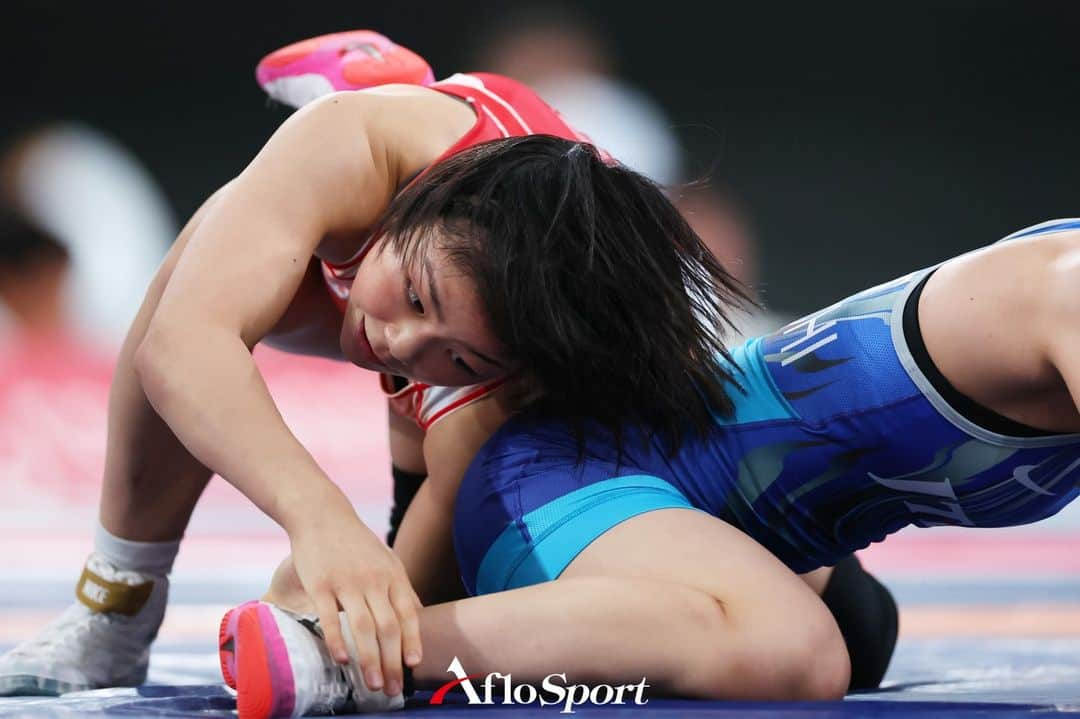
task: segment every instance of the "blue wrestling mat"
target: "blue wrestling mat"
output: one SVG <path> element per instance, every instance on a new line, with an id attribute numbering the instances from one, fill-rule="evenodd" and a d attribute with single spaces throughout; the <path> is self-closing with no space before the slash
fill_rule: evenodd
<path id="1" fill-rule="evenodd" d="M 978 545 L 955 544 L 969 535 L 931 535 L 931 541 L 894 542 L 894 555 L 870 557 L 901 605 L 900 642 L 881 689 L 829 703 L 739 703 L 650 699 L 647 706 L 579 706 L 574 715 L 801 719 L 806 718 L 907 717 L 957 719 L 964 717 L 1042 717 L 1080 714 L 1080 547 L 1075 538 L 1079 516 L 1062 533 L 1011 538 L 991 545 L 991 535 L 978 535 Z M 118 689 L 70 694 L 60 698 L 0 698 L 0 717 L 222 717 L 235 717 L 235 699 L 221 683 L 216 650 L 217 623 L 224 609 L 261 593 L 262 579 L 211 580 L 189 572 L 173 583 L 165 624 L 151 659 L 149 684 L 137 689 Z M 75 575 L 77 557 L 70 568 L 27 576 L 9 584 L 0 595 L 0 652 L 32 634 L 71 601 L 70 577 Z M 443 706 L 430 706 L 423 694 L 408 701 L 407 713 L 493 718 L 512 715 L 516 717 L 562 716 L 559 706 L 467 706 L 464 695 L 449 695 Z M 257 568 L 267 575 L 273 565 Z"/>
<path id="2" fill-rule="evenodd" d="M 852 696 L 840 703 L 771 703 L 709 702 L 651 699 L 645 708 L 586 706 L 576 708 L 575 715 L 692 717 L 709 718 L 775 717 L 783 719 L 853 719 L 857 717 L 941 717 L 945 719 L 984 717 L 995 718 L 1080 714 L 1080 639 L 951 639 L 902 639 L 882 690 Z M 151 678 L 156 683 L 136 689 L 115 689 L 72 694 L 59 698 L 0 698 L 0 717 L 30 716 L 35 717 L 234 717 L 235 700 L 219 682 L 215 654 L 188 646 L 160 647 L 152 661 Z M 561 716 L 557 707 L 469 707 L 460 696 L 442 706 L 428 706 L 425 695 L 417 695 L 407 705 L 408 713 L 449 713 L 458 719 L 542 716 Z"/>

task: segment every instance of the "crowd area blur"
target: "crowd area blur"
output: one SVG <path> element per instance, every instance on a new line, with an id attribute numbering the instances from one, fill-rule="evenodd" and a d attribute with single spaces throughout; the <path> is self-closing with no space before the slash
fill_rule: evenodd
<path id="1" fill-rule="evenodd" d="M 33 127 L 6 141 L 0 162 L 3 223 L 0 250 L 0 411 L 0 476 L 19 487 L 22 496 L 44 513 L 58 497 L 92 506 L 103 457 L 110 361 L 141 301 L 141 296 L 179 227 L 152 171 L 107 130 L 65 119 Z M 618 71 L 620 63 L 606 32 L 585 13 L 568 6 L 524 5 L 489 19 L 472 50 L 471 66 L 511 76 L 528 84 L 594 141 L 623 162 L 665 186 L 710 247 L 747 285 L 754 286 L 757 261 L 750 221 L 731 194 L 702 178 L 690 177 L 674 121 L 656 99 Z M 322 362 L 259 351 L 272 390 L 291 407 L 286 416 L 298 434 L 312 436 L 315 453 L 327 467 L 355 467 L 356 441 L 330 442 L 342 420 L 326 421 L 327 412 L 304 412 L 302 396 L 329 395 L 341 381 L 352 381 L 363 396 L 364 373 L 337 366 L 329 372 Z M 352 423 L 356 432 L 382 436 L 381 413 L 345 409 L 345 423 Z M 385 483 L 371 478 L 353 488 L 362 499 L 376 505 L 386 490 Z M 777 322 L 768 315 L 742 318 L 746 329 L 753 333 Z M 371 392 L 370 404 L 377 408 L 381 400 Z M 65 436 L 62 448 L 53 440 Z M 374 443 L 366 451 L 380 453 Z"/>
<path id="2" fill-rule="evenodd" d="M 260 102 L 251 74 L 260 54 L 309 35 L 368 26 L 427 57 L 438 76 L 473 69 L 504 73 L 527 83 L 613 156 L 664 185 L 710 248 L 762 301 L 765 311 L 741 319 L 740 330 L 753 336 L 821 302 L 1069 210 L 1061 198 L 1076 197 L 1077 145 L 1071 119 L 1078 101 L 1050 91 L 1080 67 L 1073 34 L 1080 14 L 1060 3 L 961 3 L 913 6 L 872 19 L 861 6 L 812 9 L 774 2 L 753 8 L 702 8 L 693 3 L 666 4 L 658 13 L 598 0 L 584 3 L 479 3 L 467 14 L 437 3 L 411 9 L 325 3 L 316 9 L 269 2 L 257 18 L 229 8 L 171 8 L 152 18 L 145 8 L 76 8 L 54 3 L 14 2 L 4 51 L 23 66 L 0 137 L 0 483 L 17 491 L 21 505 L 0 510 L 7 527 L 30 526 L 70 504 L 91 513 L 102 468 L 110 363 L 147 285 L 180 225 L 198 202 L 240 169 L 283 113 Z M 363 501 L 377 506 L 389 496 L 388 478 L 347 476 L 359 453 L 385 468 L 384 422 L 374 378 L 346 367 L 259 350 L 258 356 L 287 420 L 336 479 Z M 341 397 L 341 382 L 371 402 L 341 401 L 334 423 L 307 398 Z M 237 494 L 213 489 L 204 504 L 240 507 Z"/>

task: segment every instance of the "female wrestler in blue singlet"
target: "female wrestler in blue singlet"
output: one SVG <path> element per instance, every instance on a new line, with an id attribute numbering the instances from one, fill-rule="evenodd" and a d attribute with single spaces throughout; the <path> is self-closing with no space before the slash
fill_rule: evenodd
<path id="1" fill-rule="evenodd" d="M 1002 242 L 861 292 L 767 336 L 750 340 L 733 352 L 735 410 L 703 437 L 688 438 L 672 456 L 664 437 L 625 427 L 620 455 L 612 432 L 595 425 L 586 428 L 584 458 L 569 423 L 524 414 L 503 427 L 474 460 L 457 497 L 455 542 L 464 580 L 474 595 L 606 576 L 640 583 L 664 582 L 705 593 L 719 602 L 717 630 L 712 670 L 718 682 L 756 696 L 784 695 L 777 677 L 827 683 L 837 664 L 829 662 L 829 645 L 808 631 L 801 589 L 774 571 L 782 564 L 799 573 L 829 564 L 907 525 L 991 527 L 1029 523 L 1052 515 L 1077 496 L 1080 471 L 1080 220 L 1056 220 L 1015 233 Z M 613 613 L 627 597 L 596 593 L 591 599 Z"/>

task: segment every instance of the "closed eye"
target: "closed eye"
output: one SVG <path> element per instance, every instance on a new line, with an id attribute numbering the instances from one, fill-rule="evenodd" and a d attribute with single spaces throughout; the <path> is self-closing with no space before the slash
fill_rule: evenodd
<path id="1" fill-rule="evenodd" d="M 459 356 L 454 356 L 453 359 L 454 363 L 468 374 L 473 377 L 477 377 L 480 375 L 471 367 Z"/>

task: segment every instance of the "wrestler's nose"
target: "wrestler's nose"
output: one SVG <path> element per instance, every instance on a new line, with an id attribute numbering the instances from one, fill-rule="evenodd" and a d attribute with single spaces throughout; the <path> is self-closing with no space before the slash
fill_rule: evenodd
<path id="1" fill-rule="evenodd" d="M 388 349 L 394 360 L 407 368 L 418 364 L 433 340 L 433 331 L 429 324 L 420 319 L 401 321 L 387 326 L 386 333 Z"/>

